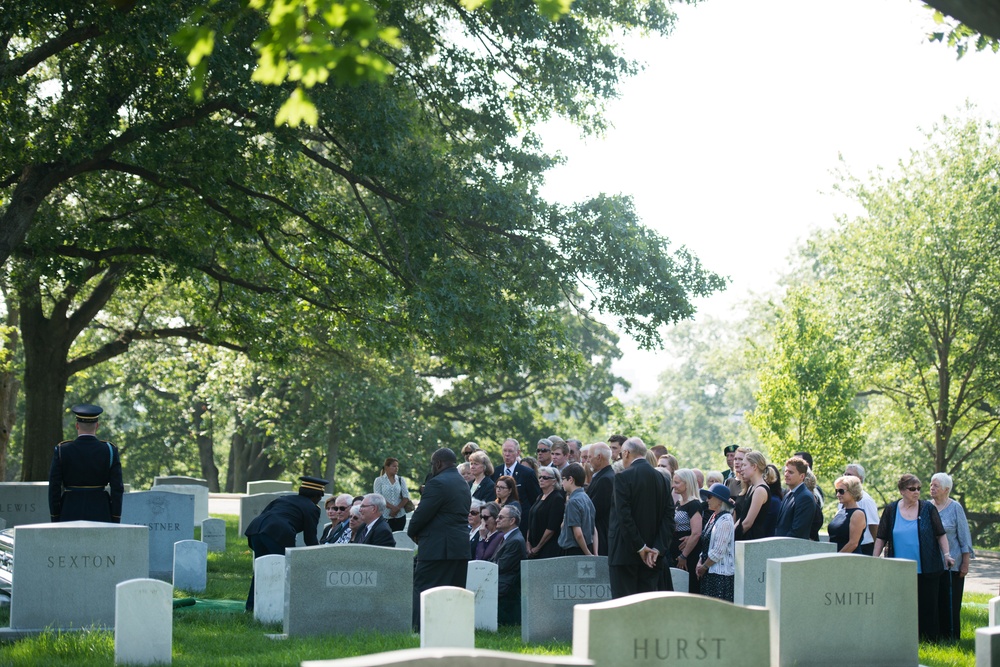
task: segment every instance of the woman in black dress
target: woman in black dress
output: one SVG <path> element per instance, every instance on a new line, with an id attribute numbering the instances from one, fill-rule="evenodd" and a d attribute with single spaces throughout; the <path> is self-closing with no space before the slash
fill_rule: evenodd
<path id="1" fill-rule="evenodd" d="M 699 579 L 693 574 L 700 552 L 700 541 L 702 529 L 702 508 L 697 481 L 693 469 L 679 469 L 673 474 L 672 487 L 678 499 L 675 508 L 675 527 L 670 549 L 670 566 L 689 572 L 689 593 L 699 593 Z"/>
<path id="2" fill-rule="evenodd" d="M 737 541 L 757 539 L 767 536 L 766 516 L 768 511 L 770 494 L 768 486 L 764 480 L 764 475 L 767 465 L 767 460 L 761 452 L 752 451 L 745 454 L 742 465 L 741 476 L 748 488 L 746 492 L 737 500 L 735 532 Z"/>
<path id="3" fill-rule="evenodd" d="M 863 495 L 861 480 L 857 477 L 848 475 L 840 477 L 834 482 L 838 501 L 843 505 L 843 512 L 838 512 L 828 526 L 828 532 L 830 541 L 835 543 L 839 553 L 862 553 L 860 546 L 864 531 L 868 529 L 864 510 L 857 506 Z"/>
<path id="4" fill-rule="evenodd" d="M 527 558 L 548 558 L 560 556 L 562 551 L 558 544 L 558 537 L 565 510 L 565 498 L 561 488 L 561 475 L 555 467 L 543 466 L 538 469 L 538 479 L 542 493 L 532 506 L 528 515 Z"/>

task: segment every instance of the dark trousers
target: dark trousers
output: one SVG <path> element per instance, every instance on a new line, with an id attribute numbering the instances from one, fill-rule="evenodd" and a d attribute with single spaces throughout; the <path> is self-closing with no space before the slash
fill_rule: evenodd
<path id="1" fill-rule="evenodd" d="M 412 620 L 415 631 L 420 631 L 420 595 L 423 591 L 440 586 L 452 586 L 465 589 L 467 581 L 468 560 L 422 560 L 418 558 L 414 567 L 413 586 L 413 611 Z"/>
<path id="2" fill-rule="evenodd" d="M 568 556 L 585 555 L 583 550 L 576 546 L 573 547 L 564 549 L 563 550 L 562 556 Z M 588 545 L 588 548 L 592 548 L 592 545 Z"/>
<path id="3" fill-rule="evenodd" d="M 860 553 L 866 555 L 872 556 L 874 552 L 874 542 L 860 546 Z"/>
<path id="4" fill-rule="evenodd" d="M 405 514 L 403 517 L 395 518 L 390 518 L 386 520 L 391 531 L 395 532 L 405 530 L 406 520 Z"/>
<path id="5" fill-rule="evenodd" d="M 945 571 L 942 575 L 938 598 L 938 612 L 940 627 L 940 639 L 960 640 L 961 628 L 960 616 L 962 600 L 964 593 L 965 578 L 960 576 L 957 571 Z"/>
<path id="6" fill-rule="evenodd" d="M 269 537 L 261 534 L 248 537 L 248 543 L 254 554 L 254 559 L 267 555 L 284 555 L 285 551 L 285 547 Z M 248 597 L 245 605 L 247 611 L 253 611 L 254 605 L 255 578 L 252 576 Z"/>
<path id="7" fill-rule="evenodd" d="M 658 591 L 661 582 L 660 577 L 660 568 L 651 569 L 644 564 L 638 565 L 609 565 L 609 576 L 612 598 L 616 599 L 637 593 L 652 592 Z"/>
<path id="8" fill-rule="evenodd" d="M 937 572 L 917 574 L 918 614 L 918 623 L 920 639 L 926 641 L 938 641 L 941 637 L 941 624 L 938 610 L 940 590 L 945 572 Z"/>

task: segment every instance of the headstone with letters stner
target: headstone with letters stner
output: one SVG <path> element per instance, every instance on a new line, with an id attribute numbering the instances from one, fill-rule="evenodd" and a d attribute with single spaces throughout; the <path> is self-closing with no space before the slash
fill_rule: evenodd
<path id="1" fill-rule="evenodd" d="M 565 556 L 538 560 L 524 560 L 521 564 L 521 633 L 523 642 L 569 641 L 572 637 L 573 607 L 578 604 L 599 602 L 611 599 L 607 557 L 593 556 Z"/>
<path id="2" fill-rule="evenodd" d="M 916 562 L 911 560 L 875 558 L 857 554 L 828 554 L 768 560 L 766 605 L 769 611 L 772 654 L 771 667 L 802 665 L 838 667 L 861 664 L 889 667 L 912 667 L 918 664 L 918 638 Z"/>
<path id="3" fill-rule="evenodd" d="M 596 667 L 652 667 L 660 665 L 681 666 L 690 665 L 728 667 L 739 665 L 765 666 L 770 663 L 769 612 L 761 607 L 742 607 L 715 598 L 674 592 L 639 594 L 612 601 L 576 606 L 573 611 L 573 656 L 592 659 Z"/>
<path id="4" fill-rule="evenodd" d="M 30 525 L 17 528 L 14 549 L 13 589 L 17 592 L 11 599 L 10 629 L 66 629 L 92 626 L 113 627 L 115 622 L 115 592 L 117 584 L 131 579 L 146 578 L 148 570 L 148 529 L 143 527 L 84 521 Z"/>
<path id="5" fill-rule="evenodd" d="M 284 632 L 288 637 L 360 631 L 410 632 L 412 627 L 413 555 L 412 550 L 357 544 L 311 546 L 287 549 L 284 604 Z M 344 614 L 344 609 L 350 609 L 352 613 Z"/>
<path id="6" fill-rule="evenodd" d="M 174 543 L 181 540 L 192 540 L 194 535 L 194 497 L 186 494 L 154 491 L 128 493 L 123 497 L 122 524 L 143 525 L 148 527 L 149 547 L 149 573 L 143 576 L 171 582 L 173 574 Z"/>
<path id="7" fill-rule="evenodd" d="M 44 523 L 50 523 L 50 518 L 48 500 L 48 482 L 2 482 L 0 486 L 0 517 L 6 521 L 6 527 L 11 528 L 21 525 Z"/>
<path id="8" fill-rule="evenodd" d="M 781 537 L 773 537 L 754 540 L 736 542 L 735 558 L 734 603 L 742 605 L 754 605 L 763 606 L 765 602 L 766 582 L 766 564 L 769 559 L 791 557 L 814 554 L 836 553 L 836 545 L 831 543 L 815 542 L 804 539 Z"/>

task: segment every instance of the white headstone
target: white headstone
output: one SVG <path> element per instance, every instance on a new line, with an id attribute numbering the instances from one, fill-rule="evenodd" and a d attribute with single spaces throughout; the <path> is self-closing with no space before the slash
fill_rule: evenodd
<path id="1" fill-rule="evenodd" d="M 253 564 L 254 572 L 254 618 L 258 621 L 264 623 L 273 623 L 282 622 L 284 615 L 285 573 L 285 555 L 267 555 L 255 559 Z"/>
<path id="2" fill-rule="evenodd" d="M 6 520 L 1 517 L 0 518 L 0 530 L 2 530 L 6 528 Z"/>
<path id="3" fill-rule="evenodd" d="M 115 621 L 115 585 L 131 579 L 145 578 L 148 574 L 148 529 L 144 527 L 85 521 L 27 525 L 15 528 L 14 561 L 12 589 L 18 593 L 12 596 L 10 616 L 11 629 L 78 628 L 94 625 L 112 628 Z"/>
<path id="4" fill-rule="evenodd" d="M 1 482 L 0 487 L 0 518 L 5 520 L 7 529 L 22 525 L 37 524 L 50 522 L 48 499 L 48 482 Z"/>
<path id="5" fill-rule="evenodd" d="M 593 603 L 611 599 L 611 593 L 607 557 L 593 556 L 566 556 L 539 560 L 525 560 L 521 562 L 521 633 L 523 642 L 528 643 L 554 641 L 568 641 L 572 638 L 573 608 L 576 604 Z"/>
<path id="6" fill-rule="evenodd" d="M 209 485 L 207 479 L 180 475 L 168 475 L 166 476 L 155 476 L 153 484 L 154 488 L 161 485 L 193 485 L 202 486 L 208 489 Z"/>
<path id="7" fill-rule="evenodd" d="M 207 486 L 203 486 L 196 484 L 161 484 L 154 486 L 153 490 L 160 492 L 165 492 L 187 494 L 194 497 L 194 520 L 195 524 L 199 524 L 204 520 L 209 518 L 209 490 Z"/>
<path id="8" fill-rule="evenodd" d="M 173 572 L 174 543 L 181 540 L 192 540 L 194 533 L 194 496 L 185 494 L 156 491 L 147 491 L 124 494 L 121 524 L 141 525 L 147 526 L 149 545 L 149 571 L 146 576 L 167 581 L 171 580 Z"/>
<path id="9" fill-rule="evenodd" d="M 677 568 L 670 568 L 671 579 L 673 588 L 673 592 L 682 593 L 686 593 L 690 591 L 689 574 L 687 571 Z"/>
<path id="10" fill-rule="evenodd" d="M 143 578 L 117 583 L 115 595 L 115 664 L 145 665 L 156 664 L 170 664 L 172 660 L 172 629 L 173 611 L 172 604 L 173 594 L 171 585 L 158 580 Z"/>
<path id="11" fill-rule="evenodd" d="M 203 592 L 207 585 L 207 561 L 208 545 L 202 541 L 190 540 L 183 540 L 174 543 L 173 583 L 174 587 L 182 590 L 196 592 Z"/>
<path id="12" fill-rule="evenodd" d="M 413 554 L 411 550 L 358 544 L 312 546 L 286 549 L 285 557 L 284 634 L 291 636 L 327 634 L 332 632 L 347 633 L 359 630 L 394 632 L 408 632 L 412 629 L 413 613 Z M 330 621 L 334 618 L 338 619 L 335 629 Z M 343 614 L 344 609 L 351 609 L 351 614 Z"/>
<path id="13" fill-rule="evenodd" d="M 250 523 L 265 509 L 268 504 L 281 495 L 289 495 L 292 491 L 284 491 L 276 493 L 268 493 L 251 495 L 240 497 L 239 502 L 239 514 L 238 535 L 242 537 Z"/>
<path id="14" fill-rule="evenodd" d="M 218 518 L 209 518 L 201 521 L 201 541 L 206 543 L 210 552 L 224 552 L 226 549 L 226 525 L 225 520 Z"/>
<path id="15" fill-rule="evenodd" d="M 247 482 L 247 495 L 251 495 L 267 493 L 293 492 L 294 488 L 293 482 L 289 481 L 275 480 L 257 480 Z"/>
<path id="16" fill-rule="evenodd" d="M 474 594 L 475 604 L 475 628 L 495 632 L 498 628 L 498 565 L 492 562 L 479 560 L 469 561 L 468 566 L 466 588 Z"/>
<path id="17" fill-rule="evenodd" d="M 1000 596 L 990 599 L 989 604 L 988 622 L 989 626 L 995 626 L 1000 625 Z"/>
<path id="18" fill-rule="evenodd" d="M 736 542 L 735 559 L 734 604 L 764 606 L 766 590 L 767 559 L 784 558 L 813 554 L 836 553 L 836 545 L 831 543 L 814 542 L 809 540 L 785 537 L 773 537 L 754 540 Z"/>
<path id="19" fill-rule="evenodd" d="M 421 648 L 401 650 L 342 659 L 307 661 L 301 663 L 302 667 L 499 667 L 586 667 L 592 664 L 590 660 L 582 660 L 574 657 L 547 655 L 532 655 L 473 649 L 437 648 Z"/>
<path id="20" fill-rule="evenodd" d="M 413 550 L 415 550 L 417 546 L 415 542 L 407 535 L 406 531 L 394 531 L 393 536 L 395 540 L 397 548 L 407 548 Z"/>
<path id="21" fill-rule="evenodd" d="M 976 630 L 975 637 L 976 667 L 1000 667 L 1000 627 L 995 627 L 980 628 Z"/>
<path id="22" fill-rule="evenodd" d="M 710 597 L 673 592 L 639 594 L 606 602 L 577 605 L 573 611 L 573 656 L 592 659 L 596 667 L 636 667 L 706 665 L 729 667 L 736 665 L 766 666 L 770 663 L 769 624 L 768 610 L 760 607 L 743 607 Z"/>
<path id="23" fill-rule="evenodd" d="M 474 593 L 463 588 L 444 586 L 423 591 L 420 595 L 420 648 L 475 648 Z"/>
<path id="24" fill-rule="evenodd" d="M 766 607 L 770 613 L 770 627 L 773 667 L 826 664 L 850 665 L 867 664 L 888 667 L 912 667 L 918 663 L 918 632 L 916 562 L 911 560 L 875 558 L 858 554 L 830 554 L 768 560 Z"/>

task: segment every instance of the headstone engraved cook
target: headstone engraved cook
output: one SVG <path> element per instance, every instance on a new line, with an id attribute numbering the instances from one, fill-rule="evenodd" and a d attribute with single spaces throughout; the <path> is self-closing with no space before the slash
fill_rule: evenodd
<path id="1" fill-rule="evenodd" d="M 611 595 L 607 557 L 591 556 L 566 556 L 539 560 L 524 560 L 521 564 L 521 588 L 522 642 L 570 641 L 572 637 L 573 607 L 578 604 L 598 602 L 611 599 Z"/>
<path id="2" fill-rule="evenodd" d="M 146 576 L 167 581 L 172 580 L 173 568 L 174 544 L 181 540 L 192 540 L 194 535 L 194 497 L 190 495 L 156 491 L 147 491 L 127 494 L 123 497 L 122 524 L 147 526 L 149 545 L 149 571 Z"/>

